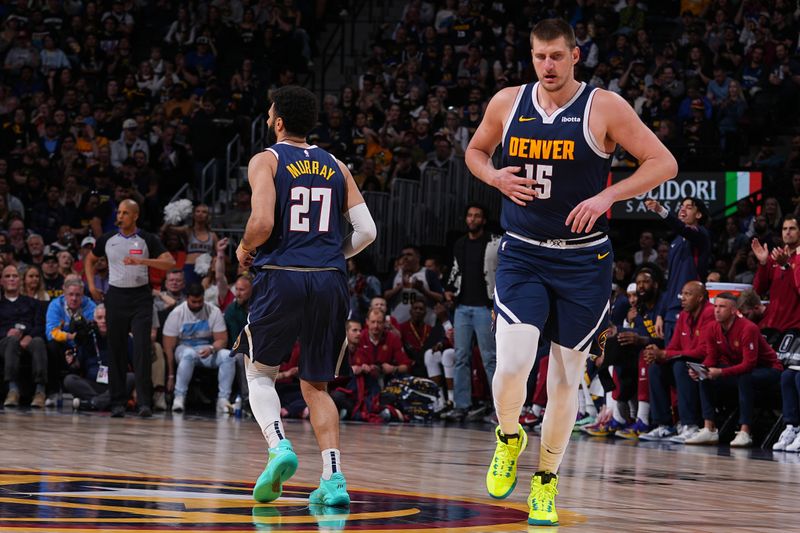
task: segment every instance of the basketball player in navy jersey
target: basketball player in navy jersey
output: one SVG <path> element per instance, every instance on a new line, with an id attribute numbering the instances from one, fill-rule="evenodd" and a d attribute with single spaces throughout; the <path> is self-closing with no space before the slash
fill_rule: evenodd
<path id="1" fill-rule="evenodd" d="M 281 423 L 279 398 L 275 388 L 275 380 L 281 363 L 290 356 L 294 342 L 299 339 L 301 350 L 299 373 L 302 393 L 310 411 L 310 418 L 323 457 L 323 471 L 319 487 L 309 495 L 310 504 L 338 507 L 349 506 L 350 501 L 340 463 L 338 411 L 327 391 L 327 383 L 350 368 L 346 358 L 345 326 L 349 302 L 345 260 L 362 250 L 377 237 L 375 224 L 347 167 L 326 151 L 306 143 L 305 138 L 317 122 L 317 102 L 313 93 L 298 86 L 286 86 L 274 91 L 267 124 L 277 142 L 250 160 L 248 177 L 252 190 L 252 212 L 236 254 L 241 266 L 256 269 L 248 321 L 235 345 L 235 353 L 246 353 L 246 373 L 250 391 L 251 408 L 269 444 L 269 461 L 254 486 L 253 497 L 260 502 L 269 502 L 281 496 L 283 483 L 295 473 L 298 461 Z M 353 231 L 343 239 L 344 219 L 353 225 Z"/>
<path id="2" fill-rule="evenodd" d="M 588 87 L 573 77 L 580 55 L 571 26 L 561 19 L 547 19 L 536 24 L 531 34 L 532 58 L 538 82 L 500 90 L 491 100 L 464 157 L 473 175 L 503 192 L 501 222 L 506 232 L 500 243 L 494 303 L 497 353 L 497 364 L 492 386 L 498 419 L 496 451 L 486 477 L 488 493 L 497 499 L 509 496 L 517 482 L 517 456 L 526 448 L 527 436 L 517 421 L 526 395 L 526 381 L 534 362 L 537 344 L 542 335 L 551 342 L 551 357 L 547 376 L 548 402 L 542 428 L 539 466 L 531 481 L 529 524 L 554 525 L 558 520 L 554 500 L 557 493 L 557 473 L 576 419 L 578 387 L 592 341 L 605 323 L 611 286 L 613 257 L 605 214 L 612 204 L 646 192 L 678 173 L 674 158 L 623 99 L 612 92 Z M 618 143 L 641 163 L 631 177 L 606 188 L 611 156 Z M 502 168 L 492 165 L 492 154 L 502 142 Z"/>

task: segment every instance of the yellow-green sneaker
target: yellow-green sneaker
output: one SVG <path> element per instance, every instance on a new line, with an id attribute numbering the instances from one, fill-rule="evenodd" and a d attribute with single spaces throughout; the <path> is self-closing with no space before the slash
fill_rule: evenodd
<path id="1" fill-rule="evenodd" d="M 497 499 L 502 499 L 508 497 L 516 486 L 517 480 L 517 469 L 518 457 L 526 449 L 528 438 L 522 426 L 518 425 L 518 438 L 507 439 L 502 433 L 498 425 L 495 431 L 497 445 L 493 458 L 486 475 L 486 487 L 490 496 Z"/>
<path id="2" fill-rule="evenodd" d="M 558 493 L 557 487 L 558 483 L 558 475 L 548 472 L 537 472 L 532 476 L 531 483 L 531 491 L 528 499 L 529 511 L 528 524 L 532 525 L 553 526 L 558 524 L 558 516 L 555 505 L 555 497 Z"/>

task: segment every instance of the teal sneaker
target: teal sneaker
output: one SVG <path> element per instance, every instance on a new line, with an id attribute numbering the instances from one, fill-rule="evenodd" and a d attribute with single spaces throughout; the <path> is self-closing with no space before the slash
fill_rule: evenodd
<path id="1" fill-rule="evenodd" d="M 348 507 L 350 504 L 350 497 L 346 489 L 346 481 L 342 473 L 338 472 L 333 474 L 329 480 L 320 479 L 320 487 L 312 492 L 309 496 L 309 504 L 323 505 L 333 507 Z"/>
<path id="2" fill-rule="evenodd" d="M 260 503 L 264 503 L 273 501 L 281 496 L 282 490 L 282 484 L 290 478 L 296 472 L 298 465 L 298 460 L 297 456 L 293 450 L 291 443 L 288 439 L 284 439 L 279 442 L 277 447 L 269 449 L 269 459 L 266 467 L 256 482 L 253 492 L 253 498 Z"/>

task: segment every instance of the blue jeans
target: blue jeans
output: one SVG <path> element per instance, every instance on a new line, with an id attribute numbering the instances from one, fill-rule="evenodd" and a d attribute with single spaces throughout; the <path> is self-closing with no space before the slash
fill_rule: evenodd
<path id="1" fill-rule="evenodd" d="M 697 383 L 689 377 L 685 361 L 667 361 L 663 363 L 654 363 L 649 366 L 649 386 L 652 424 L 659 425 L 672 426 L 670 389 L 673 385 L 677 388 L 678 406 L 678 414 L 680 422 L 685 425 L 700 425 L 700 407 L 699 392 Z"/>
<path id="2" fill-rule="evenodd" d="M 791 369 L 787 369 L 782 372 L 780 381 L 781 385 L 782 403 L 782 411 L 786 424 L 797 426 L 800 422 L 800 372 Z"/>
<path id="3" fill-rule="evenodd" d="M 490 385 L 492 381 L 496 364 L 496 351 L 494 334 L 491 329 L 491 310 L 486 307 L 460 305 L 456 307 L 454 319 L 455 362 L 454 375 L 454 394 L 455 408 L 468 409 L 471 405 L 471 385 L 472 375 L 471 370 L 472 342 L 473 331 L 476 336 L 486 374 Z"/>
<path id="4" fill-rule="evenodd" d="M 218 369 L 218 398 L 229 400 L 236 371 L 235 358 L 230 357 L 230 350 L 224 349 L 218 351 L 214 354 L 206 357 L 200 357 L 194 347 L 186 345 L 178 345 L 175 350 L 175 357 L 178 364 L 176 376 L 175 391 L 175 396 L 185 396 L 192 378 L 194 367 L 199 366 Z"/>
<path id="5" fill-rule="evenodd" d="M 773 368 L 756 368 L 751 372 L 735 376 L 723 377 L 713 380 L 700 380 L 700 394 L 703 418 L 712 422 L 715 418 L 714 393 L 727 389 L 738 389 L 739 409 L 739 423 L 745 425 L 751 425 L 754 402 L 754 389 L 765 390 L 777 386 L 780 381 L 781 371 Z"/>

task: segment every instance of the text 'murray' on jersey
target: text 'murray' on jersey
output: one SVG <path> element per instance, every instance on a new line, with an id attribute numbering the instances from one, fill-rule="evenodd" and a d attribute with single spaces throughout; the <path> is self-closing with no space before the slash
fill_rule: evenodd
<path id="1" fill-rule="evenodd" d="M 536 198 L 522 207 L 504 196 L 502 200 L 501 224 L 506 231 L 537 240 L 559 239 L 568 240 L 587 236 L 572 233 L 571 227 L 565 225 L 566 217 L 579 203 L 599 193 L 606 185 L 611 159 L 589 130 L 589 115 L 596 90 L 582 83 L 569 101 L 548 116 L 537 100 L 538 82 L 520 86 L 511 111 L 504 121 L 502 160 L 501 167 L 514 166 L 521 168 L 519 175 L 535 180 Z M 600 217 L 591 233 L 608 231 L 608 223 L 605 217 Z"/>
<path id="2" fill-rule="evenodd" d="M 342 249 L 344 222 L 342 214 L 346 195 L 345 178 L 336 159 L 330 154 L 317 146 L 301 147 L 284 142 L 280 142 L 266 149 L 278 159 L 274 180 L 276 197 L 275 202 L 274 227 L 268 241 L 259 248 L 253 266 L 312 268 L 334 268 L 346 272 Z"/>

